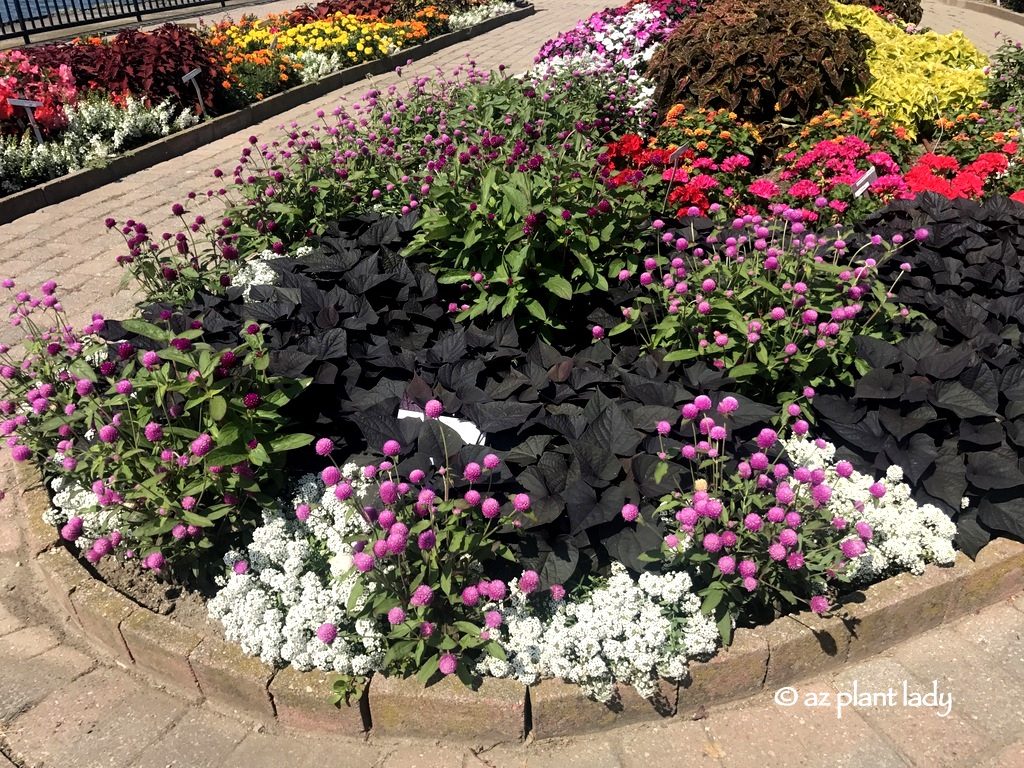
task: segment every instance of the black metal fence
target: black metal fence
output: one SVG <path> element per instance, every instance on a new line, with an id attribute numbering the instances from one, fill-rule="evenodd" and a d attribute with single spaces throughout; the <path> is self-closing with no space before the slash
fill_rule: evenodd
<path id="1" fill-rule="evenodd" d="M 144 15 L 218 3 L 223 7 L 226 0 L 0 0 L 0 40 L 22 37 L 25 43 L 29 43 L 31 35 L 53 30 L 59 30 L 133 17 L 141 22 Z"/>

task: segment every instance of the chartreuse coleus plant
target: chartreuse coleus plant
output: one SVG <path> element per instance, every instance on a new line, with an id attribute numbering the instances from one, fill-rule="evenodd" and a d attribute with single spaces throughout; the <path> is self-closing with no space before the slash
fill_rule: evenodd
<path id="1" fill-rule="evenodd" d="M 160 325 L 140 320 L 107 323 L 99 314 L 79 331 L 73 330 L 63 314 L 53 281 L 43 284 L 40 298 L 16 291 L 13 280 L 7 282 L 15 302 L 15 318 L 25 333 L 25 363 L 19 365 L 5 346 L 0 374 L 4 378 L 3 428 L 16 460 L 34 460 L 47 478 L 61 477 L 63 487 L 79 487 L 95 495 L 93 511 L 113 533 L 91 544 L 90 561 L 114 553 L 139 557 L 147 568 L 198 572 L 202 562 L 233 543 L 259 520 L 259 510 L 284 484 L 285 452 L 309 444 L 311 435 L 289 433 L 281 409 L 309 383 L 268 375 L 269 358 L 259 325 L 251 323 L 237 345 L 218 350 L 202 342 L 202 327 L 173 330 L 170 319 Z M 65 522 L 61 536 L 74 542 L 89 528 L 80 516 Z"/>

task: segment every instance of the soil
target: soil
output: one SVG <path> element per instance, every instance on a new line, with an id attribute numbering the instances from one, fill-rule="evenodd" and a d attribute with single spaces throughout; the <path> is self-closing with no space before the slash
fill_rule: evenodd
<path id="1" fill-rule="evenodd" d="M 141 570 L 136 563 L 126 563 L 113 558 L 104 558 L 96 569 L 98 576 L 107 584 L 136 603 L 157 613 L 173 617 L 178 622 L 193 629 L 204 631 L 216 629 L 216 625 L 208 618 L 205 597 L 202 593 L 161 580 L 155 573 Z"/>

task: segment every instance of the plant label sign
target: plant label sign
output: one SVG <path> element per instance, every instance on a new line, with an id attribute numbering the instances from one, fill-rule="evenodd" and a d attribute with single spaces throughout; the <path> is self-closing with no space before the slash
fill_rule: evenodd
<path id="1" fill-rule="evenodd" d="M 854 195 L 857 199 L 862 196 L 878 178 L 876 169 L 873 165 L 854 183 Z"/>
<path id="2" fill-rule="evenodd" d="M 28 120 L 33 130 L 34 136 L 39 144 L 43 144 L 43 138 L 39 127 L 34 118 L 34 109 L 38 107 L 42 106 L 42 102 L 37 100 L 17 98 L 7 98 L 8 105 L 15 108 L 20 107 L 25 109 Z"/>
<path id="3" fill-rule="evenodd" d="M 680 146 L 671 153 L 668 159 L 669 163 L 674 166 L 679 163 L 681 159 L 687 148 L 686 146 Z"/>
<path id="4" fill-rule="evenodd" d="M 202 73 L 202 69 L 197 67 L 185 74 L 182 78 L 182 83 L 191 83 L 195 90 L 201 111 L 204 117 L 208 117 L 202 95 L 197 80 L 198 76 Z"/>

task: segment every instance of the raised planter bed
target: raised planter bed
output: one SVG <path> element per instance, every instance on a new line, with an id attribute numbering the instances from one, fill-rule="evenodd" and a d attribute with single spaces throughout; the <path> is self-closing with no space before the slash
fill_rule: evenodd
<path id="1" fill-rule="evenodd" d="M 474 691 L 449 678 L 425 689 L 415 681 L 375 677 L 360 704 L 336 709 L 328 700 L 330 674 L 271 668 L 212 633 L 204 634 L 142 607 L 123 594 L 92 578 L 40 517 L 50 501 L 32 469 L 17 464 L 19 518 L 29 553 L 57 610 L 68 617 L 96 647 L 114 661 L 187 698 L 267 724 L 275 723 L 298 730 L 357 735 L 366 733 L 485 743 L 568 736 L 632 723 L 674 717 L 690 717 L 709 708 L 815 676 L 882 651 L 905 640 L 1024 591 L 1024 544 L 1006 539 L 995 540 L 973 561 L 960 553 L 953 568 L 928 566 L 923 576 L 901 574 L 845 597 L 842 620 L 826 621 L 809 612 L 784 617 L 766 626 L 738 631 L 733 644 L 706 663 L 691 663 L 689 680 L 679 685 L 663 680 L 657 700 L 643 700 L 631 688 L 620 686 L 618 699 L 608 706 L 587 698 L 576 687 L 553 679 L 529 687 L 507 680 L 487 679 Z"/>
<path id="2" fill-rule="evenodd" d="M 115 158 L 105 166 L 81 170 L 0 198 L 0 224 L 4 224 L 45 207 L 56 204 L 96 189 L 124 177 L 186 153 L 287 111 L 297 106 L 364 79 L 390 71 L 410 61 L 419 60 L 448 47 L 533 15 L 536 11 L 533 4 L 513 12 L 486 20 L 471 27 L 441 35 L 387 57 L 340 70 L 318 81 L 297 86 L 236 111 L 213 119 L 145 145 Z"/>

